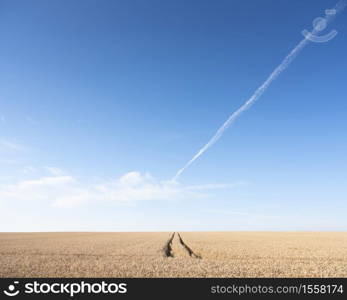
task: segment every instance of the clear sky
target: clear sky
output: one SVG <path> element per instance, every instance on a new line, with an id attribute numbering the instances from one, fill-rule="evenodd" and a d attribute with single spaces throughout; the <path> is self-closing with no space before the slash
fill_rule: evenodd
<path id="1" fill-rule="evenodd" d="M 288 68 L 269 88 L 262 97 L 229 128 L 218 142 L 188 168 L 175 183 L 169 180 L 206 143 L 226 119 L 250 97 L 288 53 L 303 39 L 302 30 L 312 30 L 312 20 L 324 15 L 325 9 L 333 7 L 337 0 L 304 1 L 278 0 L 249 1 L 235 0 L 174 0 L 126 0 L 26 1 L 0 0 L 0 231 L 130 230 L 347 230 L 347 135 L 347 104 L 346 100 L 347 62 L 347 10 L 340 14 L 320 35 L 335 29 L 339 34 L 327 43 L 309 43 Z"/>

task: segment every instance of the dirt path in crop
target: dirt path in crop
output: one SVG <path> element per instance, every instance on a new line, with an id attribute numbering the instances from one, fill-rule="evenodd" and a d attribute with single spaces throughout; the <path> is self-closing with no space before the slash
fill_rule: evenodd
<path id="1" fill-rule="evenodd" d="M 180 234 L 178 232 L 178 238 L 181 245 L 186 251 L 189 255 L 191 257 L 201 259 L 202 257 L 202 256 L 194 252 L 183 240 Z"/>
<path id="2" fill-rule="evenodd" d="M 202 258 L 202 256 L 193 251 L 192 248 L 187 245 L 180 234 L 178 232 L 176 235 L 175 231 L 171 236 L 169 240 L 167 242 L 164 248 L 165 256 L 173 258 L 173 257 L 180 258 L 186 258 L 188 257 L 200 259 Z"/>
<path id="3" fill-rule="evenodd" d="M 171 236 L 169 240 L 167 242 L 164 247 L 164 252 L 166 257 L 174 257 L 173 248 L 172 250 L 172 245 L 175 234 L 175 231 Z"/>

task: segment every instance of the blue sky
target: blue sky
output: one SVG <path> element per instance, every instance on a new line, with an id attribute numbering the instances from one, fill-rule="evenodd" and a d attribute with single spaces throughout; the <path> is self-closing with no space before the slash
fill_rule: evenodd
<path id="1" fill-rule="evenodd" d="M 347 230 L 346 210 L 347 122 L 346 116 L 347 34 L 346 10 L 340 14 L 321 35 L 333 29 L 339 31 L 335 38 L 325 43 L 309 43 L 259 100 L 230 127 L 219 141 L 185 171 L 175 184 L 169 179 L 206 143 L 225 120 L 250 97 L 288 53 L 302 40 L 302 29 L 311 30 L 313 20 L 335 5 L 336 1 L 291 1 L 287 0 L 241 1 L 182 0 L 168 1 L 151 0 L 115 1 L 2 1 L 0 5 L 0 171 L 0 231 L 130 230 Z"/>

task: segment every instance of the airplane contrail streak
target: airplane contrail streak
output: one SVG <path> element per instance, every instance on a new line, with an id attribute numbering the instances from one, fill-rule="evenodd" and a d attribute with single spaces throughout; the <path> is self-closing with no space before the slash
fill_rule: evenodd
<path id="1" fill-rule="evenodd" d="M 268 77 L 265 81 L 241 107 L 231 114 L 229 117 L 206 144 L 183 166 L 183 168 L 179 169 L 176 174 L 171 180 L 176 181 L 181 174 L 197 159 L 206 151 L 220 139 L 224 132 L 241 114 L 252 106 L 262 95 L 276 78 L 285 70 L 304 47 L 308 44 L 310 40 L 306 37 L 297 44 L 297 45 L 282 61 L 274 70 Z M 336 13 L 342 11 L 346 5 L 346 2 L 343 0 L 337 3 L 334 8 Z M 334 15 L 328 15 L 324 18 L 327 24 L 334 18 Z M 316 34 L 320 30 L 315 28 L 309 33 L 312 35 Z"/>

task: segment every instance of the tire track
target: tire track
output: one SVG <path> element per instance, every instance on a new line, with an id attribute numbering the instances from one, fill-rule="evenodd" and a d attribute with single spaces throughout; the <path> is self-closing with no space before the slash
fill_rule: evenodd
<path id="1" fill-rule="evenodd" d="M 178 232 L 177 234 L 179 241 L 179 243 L 188 254 L 191 257 L 199 259 L 202 259 L 202 256 L 194 252 L 183 240 L 180 234 Z M 172 240 L 170 245 L 171 247 L 172 245 Z M 172 250 L 172 247 L 171 248 Z"/>
<path id="2" fill-rule="evenodd" d="M 175 247 L 179 247 L 176 245 L 181 245 L 184 250 L 190 257 L 198 259 L 202 259 L 202 256 L 194 252 L 183 240 L 180 234 L 175 232 L 174 232 L 169 239 L 165 245 L 163 250 L 164 250 L 165 257 L 169 258 L 169 257 L 173 258 L 176 256 L 175 254 L 179 255 L 177 257 L 185 256 L 183 253 L 176 248 L 174 249 L 173 245 L 175 236 L 178 237 L 178 242 L 175 242 Z M 176 250 L 176 251 L 173 250 L 177 249 Z"/>
<path id="3" fill-rule="evenodd" d="M 180 234 L 178 232 L 178 236 L 180 243 L 183 247 L 188 253 L 190 257 L 196 258 L 198 259 L 202 259 L 202 256 L 194 252 L 183 240 Z"/>
<path id="4" fill-rule="evenodd" d="M 166 257 L 172 257 L 173 259 L 174 255 L 172 247 L 172 243 L 175 235 L 175 231 L 167 242 L 164 248 L 164 252 Z"/>

